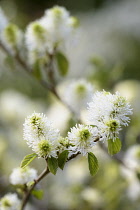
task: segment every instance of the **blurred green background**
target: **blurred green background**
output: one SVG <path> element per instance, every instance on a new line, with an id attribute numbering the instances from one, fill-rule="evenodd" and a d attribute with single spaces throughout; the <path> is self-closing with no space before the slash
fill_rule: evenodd
<path id="1" fill-rule="evenodd" d="M 98 90 L 118 91 L 129 99 L 132 105 L 134 113 L 129 127 L 124 129 L 121 134 L 122 144 L 122 150 L 119 154 L 119 158 L 124 158 L 127 153 L 129 157 L 128 149 L 134 146 L 139 147 L 140 141 L 140 11 L 140 0 L 80 0 L 57 0 L 1 0 L 0 5 L 9 19 L 20 27 L 24 31 L 28 23 L 42 16 L 45 10 L 55 5 L 65 6 L 69 10 L 71 14 L 77 16 L 80 22 L 80 28 L 78 31 L 76 48 L 72 46 L 67 50 L 67 54 L 70 61 L 70 68 L 69 73 L 65 80 L 75 79 L 80 77 L 88 79 Z M 107 156 L 101 149 L 97 147 L 95 152 L 100 161 L 100 169 L 98 173 L 94 178 L 89 175 L 86 158 L 79 157 L 68 164 L 62 173 L 60 170 L 56 176 L 50 175 L 44 180 L 42 185 L 45 192 L 43 201 L 31 200 L 32 206 L 28 209 L 55 210 L 136 210 L 140 209 L 140 184 L 136 174 L 124 173 L 122 167 L 115 161 Z M 67 109 L 52 96 L 47 90 L 42 88 L 35 80 L 26 75 L 18 65 L 1 51 L 0 52 L 0 147 L 0 194 L 1 196 L 10 191 L 14 191 L 13 187 L 9 185 L 8 178 L 13 168 L 19 166 L 22 159 L 26 154 L 31 153 L 26 144 L 22 139 L 22 127 L 25 117 L 34 111 L 39 112 L 44 112 L 54 123 L 60 130 L 64 136 L 72 123 L 71 116 Z M 32 165 L 42 172 L 43 164 L 40 159 L 34 161 Z M 140 163 L 140 155 L 133 159 Z M 62 83 L 64 79 L 59 77 L 58 84 Z"/>

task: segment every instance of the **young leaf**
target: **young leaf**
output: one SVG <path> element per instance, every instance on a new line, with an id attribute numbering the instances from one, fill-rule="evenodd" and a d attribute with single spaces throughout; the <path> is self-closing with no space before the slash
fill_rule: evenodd
<path id="1" fill-rule="evenodd" d="M 113 155 L 119 152 L 121 148 L 121 142 L 119 138 L 115 139 L 114 141 L 111 139 L 108 140 L 108 153 L 111 155 Z"/>
<path id="2" fill-rule="evenodd" d="M 42 199 L 44 194 L 43 190 L 34 190 L 36 189 L 32 190 L 32 195 L 34 195 L 37 199 L 41 200 Z"/>
<path id="3" fill-rule="evenodd" d="M 35 153 L 31 153 L 33 154 L 30 154 L 24 157 L 24 158 L 21 163 L 20 167 L 23 168 L 24 168 L 32 162 L 37 156 L 37 154 Z"/>
<path id="4" fill-rule="evenodd" d="M 48 167 L 51 173 L 55 175 L 57 171 L 58 165 L 58 159 L 57 159 L 53 157 L 49 158 L 48 157 L 48 161 L 47 164 L 48 162 Z"/>
<path id="5" fill-rule="evenodd" d="M 91 152 L 89 152 L 88 155 L 88 161 L 90 174 L 93 176 L 96 174 L 99 168 L 98 163 L 98 161 L 95 155 Z"/>
<path id="6" fill-rule="evenodd" d="M 68 155 L 68 151 L 66 150 L 64 151 L 59 155 L 58 160 L 58 165 L 60 169 L 61 167 L 62 171 L 67 160 Z"/>
<path id="7" fill-rule="evenodd" d="M 68 60 L 65 55 L 61 52 L 57 52 L 56 55 L 56 59 L 59 72 L 61 76 L 66 76 L 68 72 L 69 64 Z"/>

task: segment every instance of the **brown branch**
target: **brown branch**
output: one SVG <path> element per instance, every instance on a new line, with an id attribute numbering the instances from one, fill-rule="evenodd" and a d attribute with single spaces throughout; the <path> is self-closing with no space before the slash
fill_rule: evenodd
<path id="1" fill-rule="evenodd" d="M 21 205 L 21 209 L 19 210 L 23 210 L 25 208 L 26 204 L 28 201 L 31 195 L 32 191 L 35 187 L 37 184 L 38 183 L 49 173 L 49 170 L 47 166 L 41 174 L 40 174 L 36 180 L 35 179 L 33 184 L 27 192 L 26 192 Z"/>
<path id="2" fill-rule="evenodd" d="M 38 183 L 46 176 L 51 172 L 49 171 L 48 167 L 46 167 L 43 172 L 39 175 L 37 179 L 33 181 L 35 182 L 33 184 L 28 191 L 27 189 L 26 189 L 24 198 L 23 198 L 20 210 L 24 210 L 25 207 L 31 195 L 32 191 L 35 187 L 37 184 Z M 73 159 L 79 155 L 80 154 L 78 151 L 78 153 L 71 156 L 67 161 L 67 162 Z M 46 162 L 47 164 L 47 160 L 46 158 Z"/>

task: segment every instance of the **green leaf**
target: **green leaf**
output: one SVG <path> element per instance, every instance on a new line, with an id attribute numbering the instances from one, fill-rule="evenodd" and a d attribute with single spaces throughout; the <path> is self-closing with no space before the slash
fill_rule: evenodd
<path id="1" fill-rule="evenodd" d="M 36 189 L 32 190 L 32 195 L 34 195 L 37 199 L 41 200 L 42 199 L 44 194 L 43 190 L 34 190 Z"/>
<path id="2" fill-rule="evenodd" d="M 21 163 L 20 167 L 23 168 L 24 168 L 30 164 L 37 156 L 37 154 L 35 153 L 31 153 L 33 154 L 30 154 L 24 157 L 24 158 Z"/>
<path id="3" fill-rule="evenodd" d="M 95 155 L 91 152 L 89 152 L 88 155 L 88 161 L 90 174 L 93 176 L 96 174 L 99 168 L 98 163 L 98 161 Z"/>
<path id="4" fill-rule="evenodd" d="M 48 161 L 47 164 L 48 162 L 48 167 L 51 173 L 55 175 L 57 171 L 58 165 L 58 159 L 57 159 L 53 157 L 49 158 L 48 157 Z"/>
<path id="5" fill-rule="evenodd" d="M 119 138 L 115 139 L 114 141 L 111 139 L 108 140 L 108 153 L 111 155 L 113 155 L 119 152 L 121 148 L 121 142 Z"/>
<path id="6" fill-rule="evenodd" d="M 66 76 L 68 72 L 69 64 L 68 60 L 65 55 L 61 52 L 57 52 L 56 55 L 56 59 L 59 72 L 61 76 Z"/>
<path id="7" fill-rule="evenodd" d="M 63 151 L 59 156 L 58 159 L 58 163 L 59 169 L 60 167 L 63 171 L 63 169 L 68 157 L 68 151 L 67 150 Z"/>

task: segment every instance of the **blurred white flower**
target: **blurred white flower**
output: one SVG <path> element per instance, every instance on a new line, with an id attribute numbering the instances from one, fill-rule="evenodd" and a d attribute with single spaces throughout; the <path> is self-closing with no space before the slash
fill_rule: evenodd
<path id="1" fill-rule="evenodd" d="M 8 193 L 10 194 L 6 194 L 3 198 L 0 199 L 0 209 L 3 210 L 19 210 L 20 208 L 20 201 L 15 193 L 11 194 L 13 193 Z"/>
<path id="2" fill-rule="evenodd" d="M 28 25 L 25 35 L 25 42 L 29 52 L 29 53 L 31 57 L 30 51 L 36 51 L 40 53 L 40 56 L 47 53 L 53 53 L 54 50 L 60 46 L 65 46 L 69 39 L 74 33 L 75 29 L 78 24 L 77 23 L 76 18 L 70 16 L 68 11 L 63 7 L 57 6 L 53 7 L 53 8 L 46 10 L 45 15 L 41 18 L 36 21 L 35 21 Z"/>
<path id="3" fill-rule="evenodd" d="M 93 149 L 92 148 L 96 143 L 97 139 L 101 138 L 100 137 L 98 129 L 95 127 L 90 126 L 86 126 L 79 124 L 72 128 L 70 132 L 68 132 L 68 138 L 70 145 L 72 145 L 69 150 L 70 150 L 70 157 L 73 153 L 74 154 L 79 152 L 84 156 L 89 152 Z"/>
<path id="4" fill-rule="evenodd" d="M 37 153 L 38 157 L 49 157 L 51 156 L 56 157 L 57 155 L 57 148 L 59 144 L 58 140 L 60 137 L 59 130 L 53 128 L 51 123 L 45 115 L 38 113 L 33 113 L 33 114 L 27 117 L 24 124 L 24 141 L 25 139 L 29 147 L 31 147 L 34 152 Z"/>
<path id="5" fill-rule="evenodd" d="M 45 53 L 47 50 L 48 45 L 49 41 L 49 38 L 48 33 L 45 27 L 44 27 L 40 24 L 39 20 L 37 21 L 35 21 L 29 24 L 27 27 L 25 35 L 25 42 L 28 49 L 28 50 L 32 52 L 33 51 L 37 51 L 41 53 Z"/>
<path id="6" fill-rule="evenodd" d="M 91 204 L 93 204 L 94 208 L 96 205 L 96 207 L 100 207 L 104 204 L 103 202 L 103 198 L 100 192 L 96 189 L 90 188 L 92 187 L 88 187 L 84 189 L 81 194 L 82 199 Z"/>
<path id="7" fill-rule="evenodd" d="M 19 121 L 23 122 L 26 116 L 32 112 L 32 110 L 34 110 L 39 111 L 43 109 L 43 106 L 38 101 L 34 101 L 29 98 L 23 94 L 14 90 L 6 90 L 2 92 L 0 96 L 0 105 L 1 119 L 5 120 L 11 124 L 14 124 L 14 122 L 18 123 L 18 128 L 19 126 Z M 21 112 L 21 107 L 24 107 L 24 110 L 23 108 Z M 10 103 L 10 107 L 9 105 Z"/>
<path id="8" fill-rule="evenodd" d="M 2 32 L 1 37 L 1 41 L 3 44 L 11 54 L 15 54 L 19 51 L 17 50 L 21 50 L 21 47 L 23 43 L 22 40 L 23 42 L 23 35 L 21 31 L 16 25 L 12 24 L 8 24 L 4 29 Z"/>
<path id="9" fill-rule="evenodd" d="M 57 101 L 53 103 L 47 110 L 46 114 L 48 117 L 53 123 L 54 127 L 58 128 L 62 132 L 66 130 L 68 125 L 68 122 L 70 118 L 71 117 L 70 112 L 63 104 Z"/>
<path id="10" fill-rule="evenodd" d="M 71 108 L 77 115 L 80 115 L 80 112 L 85 108 L 86 108 L 88 102 L 90 102 L 92 98 L 92 96 L 94 92 L 94 87 L 90 83 L 83 79 L 78 79 L 80 80 L 71 81 L 65 88 L 65 90 L 62 94 L 64 98 L 64 100 Z"/>
<path id="11" fill-rule="evenodd" d="M 133 200 L 137 200 L 139 198 L 140 194 L 140 184 L 139 180 L 140 168 L 140 145 L 133 145 L 135 146 L 131 146 L 126 152 L 124 156 L 123 160 L 125 164 L 128 168 L 124 167 L 121 166 L 121 173 L 128 182 L 127 195 Z"/>
<path id="12" fill-rule="evenodd" d="M 65 172 L 65 174 L 66 184 L 67 182 L 69 186 L 72 186 L 78 184 L 83 185 L 89 177 L 90 176 L 89 172 L 87 168 L 87 161 L 86 159 L 81 157 L 77 157 L 74 161 L 67 162 L 69 163 L 67 164 L 64 172 Z"/>
<path id="13" fill-rule="evenodd" d="M 27 167 L 23 169 L 21 168 L 17 168 L 13 169 L 13 171 L 10 176 L 10 183 L 14 185 L 20 185 L 27 184 L 27 183 L 32 181 L 37 178 L 37 172 L 36 170 L 32 168 Z"/>
<path id="14" fill-rule="evenodd" d="M 40 23 L 46 28 L 50 35 L 50 40 L 49 40 L 52 45 L 52 50 L 50 47 L 50 51 L 53 51 L 54 48 L 60 45 L 64 46 L 73 33 L 75 28 L 78 24 L 77 23 L 76 18 L 70 16 L 69 12 L 63 7 L 57 6 L 56 6 L 51 9 L 46 10 L 45 15 L 40 19 Z"/>

